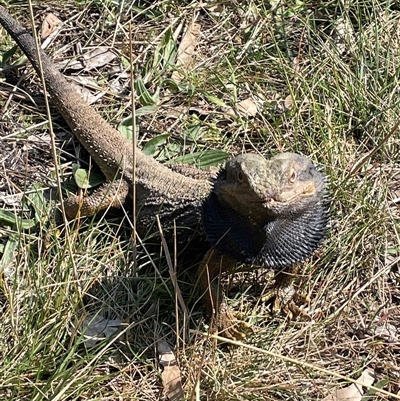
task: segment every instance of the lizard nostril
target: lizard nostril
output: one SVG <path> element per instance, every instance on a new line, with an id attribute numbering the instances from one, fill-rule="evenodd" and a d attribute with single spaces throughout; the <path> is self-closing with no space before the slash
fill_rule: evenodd
<path id="1" fill-rule="evenodd" d="M 276 190 L 269 190 L 264 193 L 264 197 L 265 201 L 269 201 L 274 200 L 277 195 L 278 194 Z"/>

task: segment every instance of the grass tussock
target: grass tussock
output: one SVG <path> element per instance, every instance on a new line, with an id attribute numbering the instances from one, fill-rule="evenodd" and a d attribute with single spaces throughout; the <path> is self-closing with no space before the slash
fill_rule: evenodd
<path id="1" fill-rule="evenodd" d="M 321 400 L 336 387 L 349 385 L 342 378 L 357 379 L 366 367 L 375 373 L 374 384 L 386 393 L 370 390 L 368 399 L 400 399 L 400 375 L 399 354 L 400 326 L 399 255 L 400 143 L 398 130 L 391 131 L 399 119 L 400 10 L 396 2 L 375 0 L 344 2 L 241 1 L 205 3 L 160 0 L 152 2 L 81 1 L 33 6 L 38 21 L 51 11 L 66 24 L 47 50 L 56 62 L 79 58 L 77 47 L 84 51 L 101 45 L 111 47 L 118 58 L 91 71 L 68 71 L 67 75 L 81 76 L 98 100 L 92 105 L 114 124 L 128 120 L 131 113 L 129 71 L 129 23 L 132 29 L 138 135 L 138 144 L 162 162 L 186 155 L 199 154 L 203 166 L 229 154 L 255 150 L 268 157 L 278 152 L 291 151 L 309 155 L 329 177 L 332 206 L 331 228 L 323 248 L 306 263 L 298 285 L 312 299 L 306 310 L 313 321 L 290 321 L 284 316 L 271 317 L 269 307 L 260 301 L 270 282 L 265 271 L 242 273 L 229 280 L 230 304 L 242 311 L 255 330 L 243 346 L 225 346 L 200 334 L 206 330 L 193 278 L 193 265 L 179 274 L 177 283 L 186 303 L 180 304 L 161 244 L 149 240 L 132 247 L 128 217 L 114 216 L 81 222 L 67 227 L 60 223 L 53 201 L 54 169 L 59 168 L 66 180 L 71 174 L 71 160 L 88 161 L 86 153 L 70 140 L 64 123 L 55 112 L 53 122 L 60 151 L 56 167 L 50 156 L 45 109 L 37 78 L 28 64 L 21 71 L 12 66 L 21 54 L 3 58 L 1 90 L 0 197 L 2 204 L 0 219 L 0 303 L 2 322 L 0 329 L 0 393 L 3 400 L 87 400 L 160 399 L 162 390 L 155 345 L 162 338 L 175 348 L 187 400 Z M 83 321 L 97 315 L 121 321 L 117 331 L 88 348 Z M 196 46 L 189 64 L 177 64 L 178 46 L 189 22 L 197 23 Z M 2 2 L 27 26 L 27 6 L 16 1 Z M 247 100 L 257 109 L 251 116 L 240 111 L 240 103 Z M 11 50 L 12 41 L 0 30 L 0 49 Z M 196 264 L 180 253 L 177 265 Z"/>

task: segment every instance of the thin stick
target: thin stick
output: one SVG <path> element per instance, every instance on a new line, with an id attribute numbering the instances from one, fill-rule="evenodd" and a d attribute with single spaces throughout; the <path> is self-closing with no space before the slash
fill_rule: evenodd
<path id="1" fill-rule="evenodd" d="M 132 138 L 133 154 L 132 177 L 132 209 L 133 217 L 132 215 L 133 227 L 132 239 L 134 262 L 134 269 L 136 273 L 137 267 L 137 234 L 136 230 L 137 226 L 136 211 L 136 187 L 135 183 L 136 171 L 136 153 L 137 143 L 136 120 L 135 104 L 134 81 L 134 67 L 133 54 L 132 31 L 131 20 L 129 23 L 129 43 L 130 49 L 129 53 L 130 61 L 130 70 L 131 92 L 132 116 Z"/>

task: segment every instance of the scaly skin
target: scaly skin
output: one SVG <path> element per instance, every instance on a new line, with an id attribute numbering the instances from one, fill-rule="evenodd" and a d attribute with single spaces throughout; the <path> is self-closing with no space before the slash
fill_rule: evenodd
<path id="1" fill-rule="evenodd" d="M 154 223 L 155 217 L 159 216 L 164 227 L 171 227 L 175 221 L 179 233 L 197 229 L 202 217 L 204 232 L 214 248 L 206 255 L 200 267 L 200 285 L 203 291 L 208 315 L 216 314 L 217 325 L 228 337 L 240 337 L 241 333 L 232 324 L 236 324 L 235 315 L 224 307 L 222 291 L 217 280 L 221 272 L 234 273 L 238 261 L 255 267 L 264 266 L 282 270 L 302 261 L 317 249 L 325 235 L 328 213 L 324 178 L 307 158 L 291 153 L 280 154 L 269 160 L 255 154 L 245 154 L 228 161 L 225 170 L 219 173 L 214 185 L 201 174 L 193 178 L 177 172 L 173 171 L 147 156 L 139 149 L 133 150 L 132 144 L 113 128 L 79 96 L 75 89 L 54 66 L 45 52 L 40 51 L 41 67 L 38 59 L 35 42 L 29 33 L 14 20 L 4 8 L 0 6 L 0 24 L 6 29 L 28 57 L 38 74 L 43 71 L 46 88 L 53 102 L 67 122 L 73 133 L 88 151 L 109 182 L 91 196 L 83 199 L 73 196 L 65 202 L 67 217 L 74 218 L 77 214 L 90 215 L 110 207 L 118 207 L 129 199 L 135 185 L 137 212 L 137 227 L 140 234 L 144 234 Z M 283 283 L 286 289 L 290 287 L 287 277 L 279 281 L 279 275 L 277 281 Z M 136 160 L 136 174 L 133 182 L 133 164 Z"/>

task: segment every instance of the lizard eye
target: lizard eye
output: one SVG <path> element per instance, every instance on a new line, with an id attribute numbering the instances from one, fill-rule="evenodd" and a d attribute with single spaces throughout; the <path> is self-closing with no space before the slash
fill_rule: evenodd
<path id="1" fill-rule="evenodd" d="M 227 178 L 227 171 L 225 170 L 221 170 L 218 175 L 217 178 L 221 180 L 226 180 Z"/>
<path id="2" fill-rule="evenodd" d="M 242 183 L 243 181 L 243 174 L 240 170 L 237 174 L 237 179 L 238 183 Z"/>
<path id="3" fill-rule="evenodd" d="M 294 183 L 297 177 L 296 171 L 293 169 L 292 168 L 289 178 L 290 183 Z"/>

